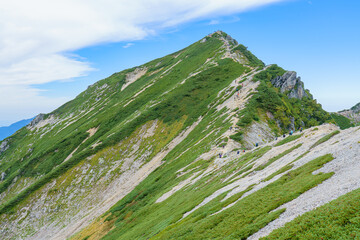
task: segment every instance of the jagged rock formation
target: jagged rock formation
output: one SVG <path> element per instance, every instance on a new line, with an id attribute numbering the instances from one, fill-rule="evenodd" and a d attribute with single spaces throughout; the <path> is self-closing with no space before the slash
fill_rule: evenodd
<path id="1" fill-rule="evenodd" d="M 352 161 L 358 163 L 359 139 L 356 128 L 340 132 L 335 125 L 326 124 L 299 132 L 288 138 L 276 137 L 288 132 L 289 128 L 316 126 L 327 122 L 329 116 L 315 101 L 298 89 L 303 84 L 296 75 L 275 65 L 268 66 L 224 32 L 218 31 L 182 50 L 138 67 L 116 73 L 94 84 L 74 99 L 47 115 L 40 115 L 27 127 L 13 135 L 10 145 L 2 143 L 8 149 L 0 153 L 0 235 L 5 239 L 125 239 L 153 239 L 246 238 L 253 234 L 266 232 L 265 225 L 280 217 L 277 227 L 286 222 L 278 207 L 301 198 L 312 188 L 317 193 L 331 182 L 333 194 L 317 195 L 311 202 L 311 206 L 302 206 L 303 212 L 309 211 L 358 187 L 358 173 L 352 170 L 347 179 L 332 181 L 332 173 L 312 174 L 327 163 L 331 166 L 332 157 L 323 154 L 332 154 L 338 167 L 333 170 L 342 177 L 346 172 L 346 154 L 351 153 Z M 280 93 L 276 86 L 291 94 L 293 100 Z M 292 208 L 284 212 L 285 216 L 296 216 Z"/>
<path id="2" fill-rule="evenodd" d="M 303 82 L 302 82 L 300 77 L 297 77 L 297 73 L 293 71 L 288 71 L 281 76 L 277 76 L 277 77 L 271 80 L 271 82 L 273 85 L 281 90 L 281 93 L 287 93 L 288 97 L 290 98 L 294 98 L 301 99 L 304 97 L 309 97 L 305 91 Z"/>

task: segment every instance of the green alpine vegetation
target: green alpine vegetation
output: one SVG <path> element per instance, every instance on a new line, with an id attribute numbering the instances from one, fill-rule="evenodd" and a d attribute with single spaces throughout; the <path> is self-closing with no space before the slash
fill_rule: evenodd
<path id="1" fill-rule="evenodd" d="M 333 113 L 332 112 L 331 116 L 335 121 L 338 126 L 343 130 L 351 127 L 354 127 L 354 125 L 355 124 L 351 123 L 350 119 L 346 118 L 346 117 L 339 114 Z"/>
<path id="2" fill-rule="evenodd" d="M 74 99 L 48 114 L 40 114 L 28 125 L 0 142 L 0 236 L 4 239 L 64 239 L 81 240 L 106 239 L 245 239 L 249 237 L 290 238 L 297 236 L 304 238 L 340 238 L 351 235 L 357 237 L 357 190 L 359 160 L 354 157 L 360 149 L 360 140 L 356 127 L 341 131 L 334 123 L 344 128 L 349 126 L 346 119 L 326 113 L 293 71 L 288 71 L 276 65 L 266 65 L 244 46 L 222 31 L 217 31 L 179 51 L 136 67 L 118 72 L 91 85 Z M 307 213 L 290 222 L 285 221 L 283 215 L 294 216 L 297 212 L 288 206 L 312 192 L 325 192 L 300 203 L 300 209 L 308 209 Z M 268 226 L 279 221 L 288 228 L 279 228 L 269 235 Z M 296 133 L 277 142 L 276 138 L 292 131 Z M 315 210 L 311 202 L 316 200 L 324 205 Z M 324 226 L 333 226 L 333 231 L 323 232 Z M 333 215 L 336 204 L 340 206 L 340 211 Z M 331 184 L 331 194 L 327 192 L 326 184 Z M 350 193 L 344 196 L 343 185 Z M 333 203 L 325 197 L 329 195 L 333 196 Z M 345 208 L 347 204 L 353 206 L 350 211 Z M 305 230 L 297 235 L 300 228 Z"/>
<path id="3" fill-rule="evenodd" d="M 358 204 L 360 200 L 360 189 L 357 189 L 323 206 L 305 214 L 299 217 L 287 224 L 282 228 L 276 230 L 264 239 L 291 239 L 295 238 L 304 239 L 356 239 L 360 237 L 360 218 L 359 214 L 360 210 L 360 205 Z"/>
<path id="4" fill-rule="evenodd" d="M 278 142 L 275 146 L 280 146 L 290 142 L 296 140 L 301 137 L 302 137 L 302 134 L 296 134 L 298 135 L 293 135 L 289 136 L 282 140 Z"/>
<path id="5" fill-rule="evenodd" d="M 341 131 L 337 130 L 333 132 L 332 132 L 320 139 L 311 146 L 311 148 L 314 148 L 319 145 L 327 141 L 334 136 L 340 133 L 340 132 Z"/>

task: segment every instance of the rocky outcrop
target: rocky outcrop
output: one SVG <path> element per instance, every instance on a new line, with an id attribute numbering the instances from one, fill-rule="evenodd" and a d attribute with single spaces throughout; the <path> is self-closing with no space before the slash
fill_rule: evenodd
<path id="1" fill-rule="evenodd" d="M 0 176 L 0 181 L 4 181 L 6 176 L 6 173 L 4 172 L 2 172 Z"/>
<path id="2" fill-rule="evenodd" d="M 304 85 L 300 77 L 297 77 L 297 73 L 293 71 L 289 71 L 280 76 L 279 76 L 271 80 L 271 83 L 276 87 L 280 89 L 281 93 L 287 93 L 288 97 L 290 98 L 294 98 L 301 99 L 304 97 L 308 97 L 308 96 L 304 89 Z"/>
<path id="3" fill-rule="evenodd" d="M 5 141 L 1 142 L 0 147 L 0 154 L 5 151 L 9 148 L 8 141 L 9 140 L 3 140 Z"/>
<path id="4" fill-rule="evenodd" d="M 226 41 L 227 41 L 233 45 L 238 45 L 238 42 L 229 35 L 227 33 L 225 37 L 224 37 Z"/>
<path id="5" fill-rule="evenodd" d="M 360 103 L 359 103 L 355 105 L 355 106 L 348 110 L 344 110 L 337 113 L 345 117 L 350 119 L 352 123 L 356 124 L 360 123 Z"/>
<path id="6" fill-rule="evenodd" d="M 31 127 L 35 127 L 40 121 L 44 120 L 45 114 L 40 114 L 38 115 L 30 122 L 29 126 Z"/>
<path id="7" fill-rule="evenodd" d="M 122 87 L 121 90 L 122 91 L 128 86 L 132 83 L 139 79 L 147 73 L 147 67 L 139 67 L 141 68 L 137 68 L 132 72 L 126 74 L 126 78 L 125 83 Z"/>

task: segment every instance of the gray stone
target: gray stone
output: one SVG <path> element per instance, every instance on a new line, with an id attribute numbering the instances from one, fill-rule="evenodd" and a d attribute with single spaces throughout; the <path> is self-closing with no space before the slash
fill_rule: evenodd
<path id="1" fill-rule="evenodd" d="M 279 76 L 271 80 L 271 84 L 272 83 L 274 87 L 276 87 L 280 89 L 281 93 L 283 93 L 287 92 L 288 97 L 290 98 L 294 98 L 301 99 L 304 97 L 308 97 L 308 96 L 304 89 L 303 82 L 302 82 L 300 77 L 297 77 L 297 73 L 293 71 L 289 71 L 280 76 Z"/>
<path id="2" fill-rule="evenodd" d="M 30 122 L 29 126 L 32 127 L 33 127 L 38 123 L 44 119 L 45 115 L 46 114 L 40 114 L 38 115 Z"/>
<path id="3" fill-rule="evenodd" d="M 234 45 L 238 45 L 238 42 L 229 35 L 226 35 L 225 40 L 226 40 L 230 43 Z"/>
<path id="4" fill-rule="evenodd" d="M 0 148 L 0 154 L 5 151 L 9 148 L 8 139 L 4 140 L 2 143 L 1 141 Z"/>
<path id="5" fill-rule="evenodd" d="M 291 117 L 290 120 L 291 121 L 290 126 L 290 130 L 296 131 L 295 130 L 295 118 L 293 117 Z"/>

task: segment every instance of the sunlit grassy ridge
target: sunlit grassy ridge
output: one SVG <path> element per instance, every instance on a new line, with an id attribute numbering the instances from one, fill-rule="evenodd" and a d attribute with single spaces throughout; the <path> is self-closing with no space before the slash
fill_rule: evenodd
<path id="1" fill-rule="evenodd" d="M 221 239 L 246 238 L 279 216 L 284 210 L 275 210 L 281 205 L 295 198 L 330 177 L 331 173 L 313 175 L 312 172 L 333 159 L 328 154 L 293 170 L 293 165 L 280 166 L 271 174 L 250 183 L 227 199 L 233 189 L 225 189 L 229 185 L 250 179 L 258 173 L 262 174 L 288 157 L 298 156 L 304 140 L 300 134 L 286 138 L 277 145 L 271 144 L 243 153 L 241 145 L 243 134 L 255 121 L 267 125 L 272 131 L 270 139 L 288 130 L 293 116 L 295 127 L 315 125 L 329 121 L 329 116 L 313 98 L 291 99 L 270 84 L 270 79 L 283 74 L 285 70 L 275 65 L 267 67 L 242 45 L 223 41 L 228 35 L 220 32 L 207 37 L 182 50 L 134 68 L 117 73 L 92 85 L 77 97 L 46 116 L 44 126 L 37 128 L 23 128 L 9 139 L 9 149 L 1 154 L 0 171 L 5 173 L 5 179 L 0 184 L 0 216 L 0 224 L 15 222 L 20 226 L 33 211 L 40 212 L 34 225 L 28 224 L 21 232 L 21 236 L 30 236 L 40 229 L 68 223 L 89 205 L 95 211 L 102 207 L 99 202 L 111 201 L 114 197 L 103 190 L 114 191 L 108 186 L 123 187 L 111 184 L 118 181 L 125 185 L 131 181 L 131 175 L 143 166 L 157 159 L 157 165 L 133 186 L 126 189 L 127 193 L 115 200 L 97 215 L 98 219 L 74 236 L 73 239 L 203 239 L 216 238 Z M 249 89 L 248 98 L 243 99 L 232 109 L 218 107 L 232 100 L 244 82 L 248 84 L 258 82 L 257 89 Z M 145 70 L 144 75 L 122 90 L 129 74 L 140 68 Z M 237 58 L 223 57 L 229 46 Z M 249 195 L 244 196 L 264 182 L 269 185 Z M 205 203 L 207 199 L 218 191 L 222 193 Z M 187 136 L 172 143 L 190 129 Z M 273 177 L 284 173 L 284 175 L 272 182 Z M 222 150 L 225 155 L 221 158 L 217 156 Z M 266 158 L 262 165 L 256 161 Z M 97 201 L 100 205 L 93 207 L 92 203 Z M 103 195 L 109 198 L 99 200 Z M 10 238 L 20 236 L 15 233 Z M 299 143 L 292 143 L 299 138 Z"/>
<path id="2" fill-rule="evenodd" d="M 9 207 L 15 205 L 30 193 L 77 164 L 85 158 L 108 146 L 113 145 L 128 136 L 139 126 L 150 120 L 161 119 L 170 124 L 183 116 L 187 116 L 184 128 L 190 125 L 201 115 L 207 111 L 207 106 L 216 96 L 219 90 L 226 86 L 246 69 L 230 60 L 218 60 L 220 66 L 209 69 L 189 79 L 183 84 L 174 88 L 179 82 L 202 65 L 208 57 L 213 56 L 221 43 L 217 38 L 210 38 L 205 44 L 196 43 L 183 51 L 183 57 L 188 56 L 173 68 L 167 75 L 159 77 L 160 72 L 150 76 L 145 76 L 131 85 L 123 92 L 119 91 L 123 82 L 119 79 L 125 76 L 128 70 L 110 77 L 91 86 L 88 90 L 81 94 L 77 98 L 54 111 L 53 115 L 57 118 L 73 116 L 84 111 L 94 112 L 90 122 L 85 116 L 77 118 L 67 127 L 61 127 L 67 123 L 57 125 L 42 134 L 31 133 L 27 128 L 23 129 L 11 138 L 10 149 L 4 153 L 0 168 L 7 176 L 4 182 L 0 183 L 0 192 L 6 191 L 15 177 L 24 176 L 30 177 L 43 176 L 29 188 L 9 202 L 0 207 L 0 212 L 4 212 Z M 92 137 L 82 144 L 72 159 L 62 164 L 62 161 L 89 135 L 86 131 L 91 128 L 99 128 L 98 132 Z M 149 81 L 157 77 L 152 86 L 126 106 L 117 103 L 127 102 L 131 96 Z M 156 68 L 166 68 L 172 63 L 178 61 L 171 56 L 166 56 Z M 96 105 L 96 98 L 101 98 L 105 103 L 99 105 L 97 110 L 89 111 L 90 106 Z M 103 88 L 107 90 L 101 95 L 93 94 Z M 102 143 L 93 150 L 90 146 L 96 142 Z M 169 94 L 162 97 L 162 93 L 170 90 Z M 27 146 L 33 150 L 28 152 Z M 149 62 L 148 67 L 155 63 Z M 158 101 L 160 103 L 151 107 Z M 11 151 L 16 149 L 15 154 Z M 19 145 L 24 147 L 18 149 Z"/>

